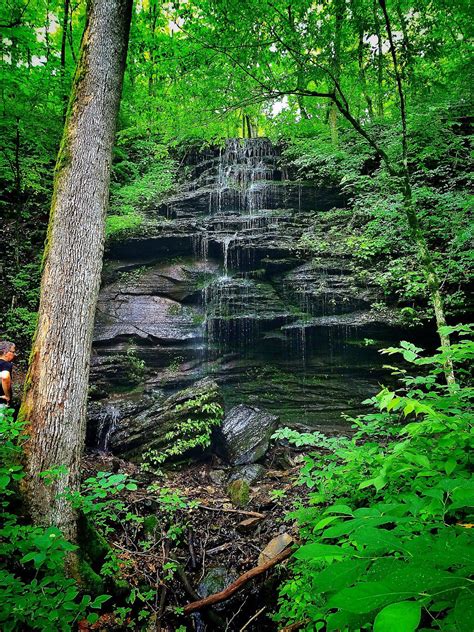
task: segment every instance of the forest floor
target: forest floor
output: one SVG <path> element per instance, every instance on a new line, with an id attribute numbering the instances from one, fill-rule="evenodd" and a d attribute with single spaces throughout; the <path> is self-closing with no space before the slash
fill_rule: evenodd
<path id="1" fill-rule="evenodd" d="M 226 483 L 229 467 L 214 456 L 203 462 L 197 462 L 159 476 L 141 470 L 139 466 L 108 454 L 90 453 L 85 457 L 83 467 L 84 480 L 100 471 L 126 474 L 137 482 L 137 490 L 121 492 L 119 496 L 125 507 L 107 536 L 108 543 L 118 560 L 120 576 L 130 587 L 141 607 L 152 613 L 147 624 L 136 624 L 137 608 L 133 604 L 129 613 L 121 618 L 114 613 L 108 613 L 89 629 L 86 624 L 81 629 L 108 630 L 128 629 L 173 631 L 183 624 L 182 630 L 276 630 L 278 626 L 267 617 L 276 609 L 277 587 L 285 575 L 285 565 L 269 561 L 287 557 L 297 537 L 295 526 L 286 514 L 305 498 L 307 490 L 296 482 L 302 459 L 301 452 L 278 444 L 266 455 L 264 473 L 260 480 L 251 484 L 248 501 L 236 506 L 230 500 Z M 234 595 L 213 606 L 182 616 L 185 605 L 237 585 Z M 256 568 L 255 579 L 247 581 L 245 575 Z M 127 512 L 137 515 L 139 519 L 124 519 Z M 266 562 L 270 567 L 268 571 L 259 571 Z"/>

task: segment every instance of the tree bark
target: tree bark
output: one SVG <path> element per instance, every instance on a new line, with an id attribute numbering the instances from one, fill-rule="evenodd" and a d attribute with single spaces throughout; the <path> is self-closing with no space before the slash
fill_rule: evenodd
<path id="1" fill-rule="evenodd" d="M 417 213 L 413 203 L 409 168 L 408 163 L 408 137 L 406 111 L 406 102 L 401 73 L 394 41 L 391 24 L 386 5 L 386 0 L 378 0 L 384 16 L 386 29 L 390 45 L 390 49 L 394 70 L 400 104 L 400 108 L 402 127 L 402 170 L 404 186 L 404 207 L 411 233 L 418 250 L 419 258 L 433 306 L 437 328 L 442 350 L 445 354 L 444 372 L 448 386 L 455 385 L 455 378 L 453 364 L 449 354 L 450 346 L 450 337 L 444 331 L 446 321 L 440 283 L 430 250 L 420 226 Z"/>
<path id="2" fill-rule="evenodd" d="M 111 156 L 121 92 L 130 25 L 132 0 L 90 0 L 79 60 L 72 88 L 63 137 L 56 165 L 52 204 L 44 257 L 38 325 L 30 359 L 30 364 L 20 416 L 27 421 L 26 472 L 23 489 L 31 517 L 35 524 L 58 526 L 69 539 L 76 537 L 76 515 L 65 495 L 68 490 L 77 490 L 79 483 L 80 461 L 84 445 L 88 381 L 94 314 L 99 287 L 103 255 L 105 218 L 109 189 Z M 55 476 L 52 484 L 46 485 L 40 473 L 60 466 L 65 470 Z"/>
<path id="3" fill-rule="evenodd" d="M 335 30 L 334 41 L 333 66 L 334 89 L 335 93 L 339 89 L 341 70 L 341 61 L 340 57 L 341 49 L 342 30 L 345 11 L 345 2 L 342 0 L 336 0 L 335 5 Z M 337 107 L 333 100 L 330 104 L 329 114 L 328 117 L 330 128 L 332 144 L 337 147 L 338 143 L 338 136 Z"/>
<path id="4" fill-rule="evenodd" d="M 383 51 L 381 33 L 380 22 L 378 12 L 377 0 L 374 0 L 373 7 L 374 22 L 377 41 L 377 114 L 381 119 L 384 115 L 384 106 L 383 83 Z"/>

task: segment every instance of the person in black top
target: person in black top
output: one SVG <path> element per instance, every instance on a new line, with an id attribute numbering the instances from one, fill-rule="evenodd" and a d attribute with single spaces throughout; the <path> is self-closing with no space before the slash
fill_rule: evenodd
<path id="1" fill-rule="evenodd" d="M 13 365 L 13 361 L 16 355 L 16 349 L 14 343 L 7 341 L 0 341 L 0 405 L 12 406 L 13 395 L 12 386 Z"/>

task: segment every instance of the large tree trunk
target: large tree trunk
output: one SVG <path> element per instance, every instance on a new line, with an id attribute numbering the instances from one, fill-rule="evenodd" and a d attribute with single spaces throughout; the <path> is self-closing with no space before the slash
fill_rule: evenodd
<path id="1" fill-rule="evenodd" d="M 128 42 L 132 0 L 90 0 L 86 27 L 84 32 L 79 61 L 72 89 L 62 143 L 57 160 L 52 204 L 44 260 L 38 327 L 33 345 L 21 414 L 27 422 L 25 497 L 33 520 L 36 524 L 58 526 L 68 538 L 74 539 L 76 534 L 76 515 L 65 497 L 65 491 L 78 489 L 80 461 L 85 437 L 86 405 L 94 313 L 101 275 L 106 207 L 108 199 L 111 158 Z M 38 474 L 59 466 L 66 468 L 48 486 Z"/>

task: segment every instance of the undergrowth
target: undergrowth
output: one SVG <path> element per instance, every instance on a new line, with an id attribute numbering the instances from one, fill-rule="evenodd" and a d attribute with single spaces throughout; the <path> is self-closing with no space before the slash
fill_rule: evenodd
<path id="1" fill-rule="evenodd" d="M 404 341 L 399 348 L 384 349 L 385 354 L 400 354 L 416 370 L 394 369 L 401 380 L 402 387 L 395 391 L 385 388 L 369 402 L 376 412 L 353 419 L 357 431 L 354 438 L 320 442 L 320 437 L 307 437 L 291 432 L 282 437 L 294 443 L 324 447 L 325 451 L 308 453 L 298 481 L 310 488 L 309 502 L 289 515 L 298 522 L 303 543 L 294 554 L 291 577 L 280 589 L 278 622 L 300 623 L 301 629 L 336 631 L 374 630 L 378 632 L 410 632 L 416 630 L 443 630 L 447 632 L 467 632 L 472 629 L 474 598 L 472 576 L 474 569 L 473 527 L 474 483 L 472 479 L 473 415 L 470 407 L 473 391 L 468 385 L 467 363 L 474 357 L 474 343 L 466 337 L 473 332 L 471 326 L 447 328 L 450 334 L 459 334 L 459 341 L 452 345 L 451 354 L 459 380 L 457 385 L 449 389 L 442 380 L 445 353 L 440 352 L 431 357 L 422 356 L 422 349 Z"/>

